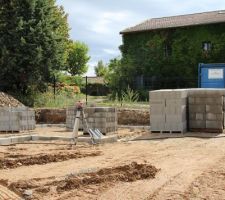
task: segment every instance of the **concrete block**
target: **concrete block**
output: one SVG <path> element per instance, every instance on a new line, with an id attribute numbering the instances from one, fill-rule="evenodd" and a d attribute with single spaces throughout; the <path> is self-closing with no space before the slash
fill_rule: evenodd
<path id="1" fill-rule="evenodd" d="M 166 123 L 172 123 L 173 124 L 185 122 L 187 120 L 186 113 L 182 113 L 184 114 L 176 115 L 177 114 L 172 115 L 170 114 L 166 115 Z"/>
<path id="2" fill-rule="evenodd" d="M 15 144 L 18 143 L 23 143 L 23 142 L 32 140 L 32 136 L 28 135 L 26 136 L 15 136 L 11 137 L 11 143 Z"/>
<path id="3" fill-rule="evenodd" d="M 177 90 L 173 90 L 173 98 L 178 99 L 187 98 L 188 92 L 188 90 L 186 89 L 175 89 Z"/>
<path id="4" fill-rule="evenodd" d="M 205 114 L 201 113 L 196 113 L 195 116 L 196 121 L 197 120 L 201 120 L 201 121 L 205 119 Z"/>
<path id="5" fill-rule="evenodd" d="M 194 113 L 190 113 L 188 114 L 189 116 L 189 120 L 196 120 L 196 114 Z"/>
<path id="6" fill-rule="evenodd" d="M 159 115 L 156 114 L 154 115 L 150 115 L 150 121 L 153 122 L 165 123 L 166 118 L 165 114 L 160 114 L 162 115 L 158 114 Z"/>
<path id="7" fill-rule="evenodd" d="M 177 106 L 175 109 L 175 114 L 181 114 L 185 113 L 186 115 L 187 111 L 187 106 L 185 105 L 181 106 Z"/>
<path id="8" fill-rule="evenodd" d="M 223 129 L 223 125 L 222 121 L 212 121 L 206 120 L 206 128 L 222 129 Z"/>
<path id="9" fill-rule="evenodd" d="M 222 96 L 212 97 L 203 96 L 199 97 L 189 97 L 189 104 L 192 105 L 192 104 L 197 105 L 202 105 L 207 104 L 212 105 L 210 104 L 215 105 L 222 105 L 223 99 L 223 97 Z"/>
<path id="10" fill-rule="evenodd" d="M 223 110 L 222 105 L 206 105 L 206 112 L 209 113 L 218 113 L 219 114 L 223 112 Z"/>
<path id="11" fill-rule="evenodd" d="M 206 106 L 204 105 L 189 105 L 189 113 L 206 113 Z"/>
<path id="12" fill-rule="evenodd" d="M 163 105 L 150 105 L 150 111 L 151 115 L 155 115 L 162 114 L 166 112 L 166 107 Z"/>
<path id="13" fill-rule="evenodd" d="M 169 106 L 177 107 L 175 106 L 186 106 L 187 104 L 187 98 L 183 98 L 179 99 L 174 99 L 170 100 L 172 99 L 167 100 L 166 98 L 166 104 L 167 108 Z"/>
<path id="14" fill-rule="evenodd" d="M 150 99 L 150 106 L 153 105 L 153 106 L 158 105 L 165 106 L 165 99 Z"/>
<path id="15" fill-rule="evenodd" d="M 188 97 L 188 104 L 191 105 L 195 104 L 195 97 Z"/>
<path id="16" fill-rule="evenodd" d="M 32 141 L 38 141 L 39 139 L 39 135 L 32 135 L 31 137 Z"/>
<path id="17" fill-rule="evenodd" d="M 206 128 L 206 124 L 205 120 L 189 120 L 189 128 Z"/>
<path id="18" fill-rule="evenodd" d="M 205 103 L 209 105 L 223 105 L 223 96 L 217 96 L 219 97 L 205 98 Z"/>
<path id="19" fill-rule="evenodd" d="M 208 113 L 206 115 L 206 120 L 213 121 L 222 121 L 223 119 L 223 113 L 220 114 Z"/>
<path id="20" fill-rule="evenodd" d="M 11 143 L 11 138 L 0 138 L 0 145 L 10 145 Z"/>
<path id="21" fill-rule="evenodd" d="M 223 96 L 225 95 L 225 89 L 218 89 L 202 88 L 199 88 L 195 89 L 189 89 L 188 94 L 189 97 L 208 97 Z"/>

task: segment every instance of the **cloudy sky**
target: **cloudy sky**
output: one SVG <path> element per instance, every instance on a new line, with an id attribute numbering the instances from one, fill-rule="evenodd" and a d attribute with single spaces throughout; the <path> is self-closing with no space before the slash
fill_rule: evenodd
<path id="1" fill-rule="evenodd" d="M 148 0 L 78 0 L 57 0 L 57 5 L 63 5 L 65 10 L 69 15 L 69 22 L 71 29 L 71 39 L 78 40 L 85 42 L 89 46 L 91 59 L 89 63 L 89 70 L 87 74 L 89 76 L 94 76 L 94 67 L 99 60 L 103 60 L 106 64 L 111 59 L 120 55 L 118 47 L 122 42 L 119 32 L 126 28 L 137 24 L 147 19 L 157 17 L 169 16 L 199 12 L 218 10 L 222 10 L 225 9 L 225 0 Z"/>

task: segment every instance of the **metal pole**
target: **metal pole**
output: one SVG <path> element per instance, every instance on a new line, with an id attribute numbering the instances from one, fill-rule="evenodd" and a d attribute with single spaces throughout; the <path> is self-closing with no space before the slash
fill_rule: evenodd
<path id="1" fill-rule="evenodd" d="M 54 86 L 53 84 L 54 90 L 54 99 L 55 101 L 56 89 L 56 79 L 55 74 L 53 78 L 54 84 L 53 82 Z"/>
<path id="2" fill-rule="evenodd" d="M 86 106 L 87 104 L 87 81 L 88 83 L 87 75 L 86 77 Z"/>

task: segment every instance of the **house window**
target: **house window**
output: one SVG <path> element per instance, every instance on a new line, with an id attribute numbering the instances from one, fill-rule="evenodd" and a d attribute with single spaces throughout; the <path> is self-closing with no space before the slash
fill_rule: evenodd
<path id="1" fill-rule="evenodd" d="M 170 44 L 165 44 L 164 47 L 164 56 L 167 57 L 171 56 L 172 54 L 172 48 Z"/>
<path id="2" fill-rule="evenodd" d="M 211 42 L 207 41 L 208 42 L 204 42 L 203 41 L 202 46 L 203 51 L 210 51 L 212 48 L 212 46 Z"/>

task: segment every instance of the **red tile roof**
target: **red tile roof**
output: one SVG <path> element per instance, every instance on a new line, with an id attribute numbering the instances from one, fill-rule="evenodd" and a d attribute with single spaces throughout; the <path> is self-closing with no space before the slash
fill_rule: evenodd
<path id="1" fill-rule="evenodd" d="M 149 31 L 159 29 L 165 29 L 179 27 L 194 26 L 199 25 L 210 24 L 221 23 L 225 23 L 225 10 L 218 10 L 220 11 L 215 11 L 207 12 L 192 14 L 175 16 L 158 18 L 154 18 L 144 21 L 144 22 L 132 27 L 130 27 L 120 32 L 122 34 L 137 32 Z"/>

